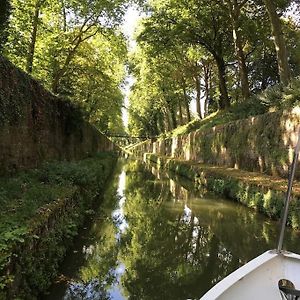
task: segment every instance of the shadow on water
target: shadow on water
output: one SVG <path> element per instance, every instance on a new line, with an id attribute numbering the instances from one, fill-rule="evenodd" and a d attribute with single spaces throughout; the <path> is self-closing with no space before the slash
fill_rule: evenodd
<path id="1" fill-rule="evenodd" d="M 193 188 L 190 182 L 179 178 L 169 178 L 155 169 L 144 165 L 137 161 L 120 162 L 114 178 L 105 193 L 103 202 L 90 223 L 80 234 L 76 244 L 62 265 L 61 274 L 45 299 L 113 299 L 199 299 L 208 289 L 235 269 L 266 250 L 276 247 L 277 231 L 277 224 L 242 206 L 210 194 L 199 196 L 193 192 Z M 292 251 L 299 252 L 300 245 L 297 233 L 288 230 L 286 238 L 287 248 Z"/>

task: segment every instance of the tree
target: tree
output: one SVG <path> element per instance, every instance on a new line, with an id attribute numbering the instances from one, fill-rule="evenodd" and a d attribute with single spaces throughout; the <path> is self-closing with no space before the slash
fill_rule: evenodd
<path id="1" fill-rule="evenodd" d="M 6 56 L 19 67 L 44 83 L 44 85 L 57 95 L 69 98 L 87 110 L 86 117 L 102 131 L 122 129 L 121 110 L 123 95 L 120 89 L 124 78 L 124 63 L 126 59 L 127 51 L 125 44 L 125 38 L 117 31 L 126 5 L 125 1 L 117 0 L 109 1 L 99 0 L 95 1 L 83 0 L 57 0 L 53 1 L 43 0 L 12 0 L 13 11 L 9 31 L 9 37 L 4 50 Z"/>
<path id="2" fill-rule="evenodd" d="M 149 18 L 144 21 L 145 30 L 140 35 L 141 40 L 147 40 L 152 43 L 159 43 L 166 47 L 175 43 L 184 43 L 187 45 L 200 45 L 214 57 L 218 72 L 219 86 L 220 95 L 219 102 L 219 107 L 222 109 L 228 108 L 230 105 L 226 80 L 226 70 L 225 55 L 231 44 L 231 38 L 228 29 L 228 20 L 224 6 L 220 1 L 207 1 L 209 0 L 183 2 L 178 0 L 170 0 L 163 3 L 155 3 L 153 12 Z"/>
<path id="3" fill-rule="evenodd" d="M 26 70 L 28 73 L 32 73 L 34 55 L 38 29 L 40 12 L 41 9 L 46 0 L 36 0 L 36 1 L 34 5 L 34 13 L 32 21 L 32 27 L 28 49 L 27 57 L 26 62 Z"/>
<path id="4" fill-rule="evenodd" d="M 0 53 L 2 52 L 2 48 L 5 43 L 7 39 L 7 30 L 9 19 L 10 11 L 11 9 L 10 0 L 2 0 L 0 3 Z"/>
<path id="5" fill-rule="evenodd" d="M 275 1 L 269 0 L 264 0 L 265 5 L 268 13 L 271 25 L 273 37 L 274 37 L 274 43 L 276 51 L 277 57 L 278 68 L 280 77 L 280 80 L 282 84 L 287 85 L 290 81 L 290 70 L 288 62 L 288 58 L 287 51 L 284 38 L 280 19 L 276 11 L 276 3 L 273 2 Z"/>
<path id="6" fill-rule="evenodd" d="M 72 64 L 72 69 L 66 74 L 65 78 L 70 84 L 65 86 L 66 91 L 70 85 L 72 87 L 67 92 L 71 95 L 72 99 L 82 105 L 87 113 L 88 120 L 97 126 L 102 132 L 119 133 L 124 131 L 121 117 L 122 115 L 123 95 L 119 87 L 123 83 L 125 74 L 124 69 L 124 65 L 127 53 L 127 49 L 123 35 L 111 32 L 108 36 L 98 35 L 83 43 L 79 51 Z"/>
<path id="7" fill-rule="evenodd" d="M 231 21 L 233 38 L 235 46 L 236 54 L 238 62 L 240 78 L 241 82 L 242 95 L 244 100 L 248 99 L 250 95 L 250 92 L 248 76 L 248 72 L 246 64 L 246 59 L 245 54 L 243 48 L 243 44 L 241 30 L 241 12 L 242 8 L 246 5 L 249 0 L 226 0 L 227 5 L 229 9 L 229 13 Z"/>

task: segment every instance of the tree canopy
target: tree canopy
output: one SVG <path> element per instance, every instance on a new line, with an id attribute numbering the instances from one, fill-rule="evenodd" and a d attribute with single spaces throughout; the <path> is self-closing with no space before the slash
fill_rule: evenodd
<path id="1" fill-rule="evenodd" d="M 70 0 L 6 0 L 1 2 L 0 19 L 1 27 L 0 51 L 14 63 L 40 81 L 56 95 L 70 99 L 82 107 L 88 120 L 96 125 L 102 132 L 119 133 L 124 131 L 122 119 L 122 108 L 129 109 L 129 135 L 157 136 L 189 122 L 194 118 L 204 118 L 207 114 L 220 110 L 228 111 L 234 106 L 250 103 L 256 94 L 274 85 L 288 86 L 293 78 L 300 75 L 300 31 L 298 18 L 288 17 L 290 13 L 299 11 L 299 2 L 290 0 L 163 0 L 114 0 L 110 1 Z M 128 42 L 120 29 L 126 9 L 133 4 L 139 6 L 144 13 L 135 32 L 137 45 L 128 55 Z M 125 105 L 122 89 L 125 85 L 126 69 L 136 78 L 130 93 L 129 105 Z"/>
<path id="2" fill-rule="evenodd" d="M 102 131 L 123 131 L 121 112 L 123 97 L 121 90 L 125 75 L 124 65 L 127 57 L 127 46 L 125 38 L 120 30 L 120 25 L 127 6 L 126 1 L 120 0 L 107 1 L 101 0 L 94 1 L 60 0 L 51 1 L 47 0 L 11 0 L 12 11 L 9 25 L 7 29 L 8 36 L 4 46 L 3 53 L 15 64 L 39 80 L 56 95 L 70 99 L 80 105 L 86 112 L 87 118 Z"/>
<path id="3" fill-rule="evenodd" d="M 299 33 L 299 28 L 295 19 L 285 17 L 286 11 L 290 8 L 293 1 L 283 1 L 225 0 L 219 1 L 197 0 L 186 1 L 182 0 L 169 0 L 163 1 L 153 0 L 144 5 L 146 15 L 142 20 L 136 33 L 138 45 L 135 53 L 131 55 L 131 68 L 136 80 L 131 93 L 130 120 L 129 129 L 135 133 L 142 133 L 150 136 L 160 134 L 173 129 L 191 120 L 190 102 L 196 103 L 196 115 L 200 118 L 213 111 L 220 110 L 228 110 L 233 105 L 238 105 L 250 101 L 254 95 L 271 86 L 280 83 L 284 86 L 288 85 L 291 79 L 299 75 L 299 44 L 295 38 Z"/>

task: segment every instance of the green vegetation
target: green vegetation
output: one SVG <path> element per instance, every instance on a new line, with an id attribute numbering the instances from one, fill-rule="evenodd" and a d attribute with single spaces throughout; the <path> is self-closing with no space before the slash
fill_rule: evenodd
<path id="1" fill-rule="evenodd" d="M 0 203 L 1 207 L 0 218 L 0 292 L 0 297 L 6 292 L 9 298 L 19 295 L 21 289 L 26 300 L 26 293 L 32 295 L 30 299 L 49 286 L 57 271 L 58 265 L 77 232 L 78 225 L 82 223 L 86 212 L 92 207 L 93 202 L 103 189 L 105 183 L 112 170 L 113 161 L 117 158 L 112 153 L 104 153 L 91 158 L 76 162 L 54 162 L 46 163 L 38 169 L 21 172 L 12 178 L 0 178 Z"/>
<path id="2" fill-rule="evenodd" d="M 219 113 L 204 123 L 218 124 L 266 111 L 268 107 L 275 108 L 292 105 L 294 101 L 290 91 L 299 99 L 299 80 L 293 81 L 300 73 L 300 33 L 297 15 L 299 4 L 294 0 L 265 0 L 258 2 L 250 0 L 192 0 L 187 3 L 181 0 L 150 0 L 115 0 L 111 1 L 67 0 L 27 0 L 6 0 L 1 4 L 0 25 L 0 37 L 1 53 L 19 67 L 43 83 L 45 87 L 55 94 L 68 99 L 82 108 L 87 119 L 103 132 L 126 134 L 122 121 L 122 110 L 125 106 L 123 91 L 127 70 L 136 79 L 132 87 L 128 105 L 129 117 L 128 135 L 139 136 L 157 136 L 170 132 L 183 125 L 189 128 L 178 128 L 179 133 L 201 127 L 197 118 L 203 119 L 212 113 Z M 129 54 L 128 43 L 121 29 L 125 13 L 131 5 L 144 12 L 135 33 L 136 46 Z M 289 17 L 287 12 L 294 8 L 294 17 Z M 198 111 L 193 115 L 191 107 L 192 103 Z M 267 99 L 259 96 L 266 89 Z M 5 95 L 0 94 L 1 100 L 5 101 Z"/>
<path id="3" fill-rule="evenodd" d="M 286 86 L 279 84 L 268 88 L 262 92 L 241 103 L 235 103 L 227 111 L 221 110 L 213 113 L 202 119 L 197 118 L 182 126 L 179 126 L 175 129 L 160 136 L 160 138 L 167 138 L 187 134 L 196 130 L 203 130 L 227 123 L 233 121 L 263 114 L 272 111 L 277 111 L 285 109 L 291 109 L 300 105 L 300 78 L 295 78 Z"/>
<path id="4" fill-rule="evenodd" d="M 299 80 L 292 80 L 300 74 L 300 63 L 299 24 L 296 18 L 288 18 L 286 13 L 290 5 L 299 10 L 298 1 L 277 1 L 264 0 L 259 3 L 254 1 L 230 0 L 219 1 L 203 0 L 184 1 L 180 0 L 150 0 L 144 8 L 148 13 L 141 21 L 136 33 L 138 46 L 131 56 L 131 70 L 136 79 L 130 98 L 130 118 L 129 129 L 131 133 L 136 135 L 157 136 L 174 130 L 175 134 L 201 127 L 202 123 L 198 120 L 192 121 L 191 103 L 197 108 L 196 116 L 206 123 L 217 124 L 266 112 L 270 106 L 274 108 L 293 105 L 293 96 L 299 101 Z M 220 111 L 214 118 L 204 119 L 207 115 Z M 181 125 L 188 127 L 175 130 Z M 273 92 L 279 98 L 274 98 Z"/>
<path id="5" fill-rule="evenodd" d="M 11 8 L 10 4 L 10 0 L 2 0 L 0 4 L 0 53 L 2 52 L 2 48 L 4 43 L 6 42 L 7 36 L 7 30 L 9 19 L 10 12 Z"/>
<path id="6" fill-rule="evenodd" d="M 12 0 L 1 2 L 0 28 L 0 43 L 3 47 L 1 53 L 17 66 L 42 82 L 44 86 L 56 95 L 70 100 L 83 108 L 87 119 L 102 131 L 112 131 L 123 132 L 123 128 L 121 120 L 121 110 L 123 102 L 123 95 L 121 89 L 125 74 L 124 65 L 127 54 L 127 47 L 125 38 L 119 29 L 126 7 L 126 1 L 119 0 L 107 1 L 100 0 L 96 1 L 60 0 L 51 1 L 45 0 Z M 11 13 L 8 24 L 7 20 L 10 5 Z"/>

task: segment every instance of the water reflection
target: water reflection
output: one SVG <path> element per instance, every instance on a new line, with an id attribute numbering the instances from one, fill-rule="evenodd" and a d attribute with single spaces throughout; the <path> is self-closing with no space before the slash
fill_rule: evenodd
<path id="1" fill-rule="evenodd" d="M 199 198 L 195 195 L 191 186 L 185 181 L 178 185 L 178 179 L 169 178 L 155 169 L 149 169 L 137 162 L 131 162 L 126 164 L 116 177 L 105 196 L 105 200 L 81 248 L 82 262 L 74 272 L 68 272 L 68 263 L 63 275 L 72 279 L 65 282 L 62 297 L 57 298 L 56 287 L 51 291 L 52 299 L 184 299 L 198 299 L 213 285 L 241 265 L 268 249 L 275 247 L 277 228 L 275 223 L 265 219 L 254 212 L 234 203 L 209 195 Z M 299 244 L 296 233 L 287 232 L 288 250 L 299 252 Z M 70 260 L 69 264 L 74 264 L 74 260 Z"/>
<path id="2" fill-rule="evenodd" d="M 126 221 L 123 208 L 126 200 L 125 194 L 124 193 L 126 185 L 126 172 L 123 170 L 119 177 L 117 193 L 117 196 L 120 198 L 118 202 L 118 208 L 113 211 L 112 215 L 114 222 L 118 229 L 118 234 L 117 232 L 116 238 L 119 240 L 121 236 L 125 231 L 128 226 L 127 222 Z"/>

